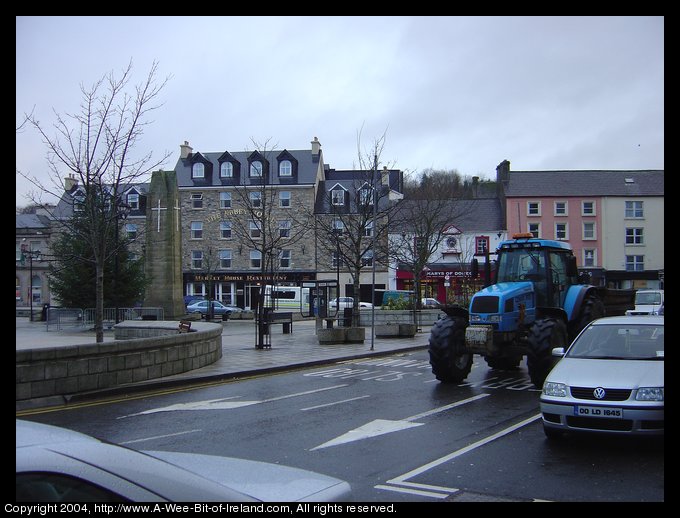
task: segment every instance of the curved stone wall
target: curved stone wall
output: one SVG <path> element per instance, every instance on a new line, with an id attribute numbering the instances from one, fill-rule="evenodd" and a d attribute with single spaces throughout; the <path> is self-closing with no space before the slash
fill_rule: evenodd
<path id="1" fill-rule="evenodd" d="M 109 342 L 16 351 L 16 400 L 18 409 L 22 401 L 45 398 L 47 404 L 59 404 L 50 398 L 61 396 L 64 403 L 73 395 L 169 376 L 206 366 L 222 357 L 222 324 L 192 321 L 191 333 L 178 333 L 178 321 L 125 321 L 114 326 L 115 341 Z"/>

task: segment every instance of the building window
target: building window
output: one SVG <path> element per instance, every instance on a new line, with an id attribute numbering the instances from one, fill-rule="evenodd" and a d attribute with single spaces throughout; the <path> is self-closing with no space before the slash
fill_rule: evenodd
<path id="1" fill-rule="evenodd" d="M 479 236 L 475 238 L 475 255 L 486 255 L 489 249 L 489 238 L 485 236 Z"/>
<path id="2" fill-rule="evenodd" d="M 644 271 L 644 255 L 626 255 L 626 271 Z"/>
<path id="3" fill-rule="evenodd" d="M 343 206 L 345 202 L 345 191 L 342 189 L 335 189 L 331 191 L 331 193 L 332 205 L 337 206 Z"/>
<path id="4" fill-rule="evenodd" d="M 626 228 L 626 232 L 625 243 L 628 245 L 640 245 L 644 244 L 643 235 L 643 228 Z"/>
<path id="5" fill-rule="evenodd" d="M 362 255 L 361 260 L 362 267 L 371 266 L 373 265 L 373 261 L 374 255 L 372 250 L 368 250 Z"/>
<path id="6" fill-rule="evenodd" d="M 557 201 L 555 202 L 554 203 L 554 215 L 557 216 L 567 216 L 568 214 L 568 207 L 567 202 L 561 201 Z"/>
<path id="7" fill-rule="evenodd" d="M 592 267 L 596 266 L 595 254 L 595 250 L 593 249 L 584 249 L 583 252 L 583 266 L 586 267 Z"/>
<path id="8" fill-rule="evenodd" d="M 291 205 L 291 192 L 289 191 L 280 191 L 279 194 L 279 206 L 282 207 L 290 207 Z"/>
<path id="9" fill-rule="evenodd" d="M 593 201 L 582 201 L 581 210 L 581 211 L 582 216 L 594 216 L 596 215 L 595 206 L 595 202 Z"/>
<path id="10" fill-rule="evenodd" d="M 138 234 L 138 229 L 136 224 L 126 223 L 125 228 L 127 239 L 131 240 L 131 241 L 136 239 Z"/>
<path id="11" fill-rule="evenodd" d="M 139 208 L 139 194 L 133 193 L 127 195 L 126 202 L 130 209 L 131 210 L 138 210 Z"/>
<path id="12" fill-rule="evenodd" d="M 644 218 L 643 205 L 643 201 L 625 201 L 625 218 Z"/>
<path id="13" fill-rule="evenodd" d="M 220 192 L 220 209 L 230 209 L 232 205 L 231 206 L 232 200 L 232 194 L 229 192 Z"/>
<path id="14" fill-rule="evenodd" d="M 219 250 L 218 254 L 219 258 L 219 267 L 223 269 L 228 269 L 232 267 L 232 250 Z"/>
<path id="15" fill-rule="evenodd" d="M 596 240 L 595 223 L 589 222 L 584 222 L 583 225 L 583 232 L 582 239 L 585 240 Z"/>
<path id="16" fill-rule="evenodd" d="M 222 239 L 231 239 L 232 237 L 232 225 L 230 221 L 221 221 L 220 224 L 220 234 Z"/>
<path id="17" fill-rule="evenodd" d="M 261 237 L 261 230 L 260 223 L 256 221 L 250 221 L 249 223 L 249 227 L 250 237 L 256 239 L 262 238 Z"/>
<path id="18" fill-rule="evenodd" d="M 359 203 L 362 205 L 373 205 L 373 188 L 365 184 L 359 191 Z"/>
<path id="19" fill-rule="evenodd" d="M 333 220 L 332 225 L 332 230 L 341 234 L 344 230 L 344 222 L 340 219 L 335 219 Z"/>
<path id="20" fill-rule="evenodd" d="M 286 220 L 279 222 L 279 233 L 281 238 L 290 238 L 291 223 L 290 221 Z"/>
<path id="21" fill-rule="evenodd" d="M 527 212 L 528 216 L 540 216 L 541 214 L 541 209 L 540 202 L 527 202 Z"/>
<path id="22" fill-rule="evenodd" d="M 528 232 L 529 232 L 534 236 L 532 237 L 539 238 L 540 236 L 540 223 L 529 223 L 528 226 Z"/>
<path id="23" fill-rule="evenodd" d="M 365 226 L 364 229 L 364 236 L 367 237 L 373 237 L 373 235 L 374 225 L 372 219 L 371 221 L 367 221 Z"/>
<path id="24" fill-rule="evenodd" d="M 192 208 L 197 209 L 203 208 L 203 195 L 204 194 L 195 192 L 190 194 L 192 195 L 191 196 Z"/>
<path id="25" fill-rule="evenodd" d="M 195 269 L 202 269 L 203 253 L 201 250 L 192 250 L 191 254 L 192 260 L 192 268 Z"/>
<path id="26" fill-rule="evenodd" d="M 233 164 L 230 162 L 223 162 L 220 167 L 220 177 L 225 178 L 229 178 L 233 177 Z"/>
<path id="27" fill-rule="evenodd" d="M 202 239 L 203 225 L 203 223 L 199 221 L 192 221 L 191 224 L 191 239 Z"/>
<path id="28" fill-rule="evenodd" d="M 258 250 L 251 250 L 250 253 L 250 267 L 253 268 L 261 268 L 261 259 L 262 253 Z"/>
<path id="29" fill-rule="evenodd" d="M 280 262 L 279 263 L 280 268 L 290 268 L 291 266 L 291 250 L 283 249 L 280 253 L 279 258 Z"/>
<path id="30" fill-rule="evenodd" d="M 250 166 L 250 176 L 253 177 L 262 177 L 263 173 L 263 169 L 262 162 L 260 161 L 253 161 Z"/>
<path id="31" fill-rule="evenodd" d="M 259 191 L 253 191 L 249 193 L 249 195 L 250 203 L 252 208 L 258 208 L 262 206 L 262 193 Z"/>
<path id="32" fill-rule="evenodd" d="M 284 160 L 280 163 L 279 168 L 279 176 L 292 176 L 292 163 L 288 160 Z"/>
<path id="33" fill-rule="evenodd" d="M 192 178 L 204 178 L 205 174 L 204 169 L 204 164 L 199 162 L 192 165 Z"/>
<path id="34" fill-rule="evenodd" d="M 558 240 L 568 240 L 568 228 L 566 223 L 555 223 L 555 239 Z"/>

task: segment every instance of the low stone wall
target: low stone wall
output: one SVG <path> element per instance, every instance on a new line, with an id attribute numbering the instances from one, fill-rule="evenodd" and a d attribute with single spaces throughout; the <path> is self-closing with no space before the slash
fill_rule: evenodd
<path id="1" fill-rule="evenodd" d="M 375 325 L 382 324 L 413 323 L 413 310 L 385 310 L 375 308 Z M 441 311 L 434 308 L 429 310 L 420 310 L 417 314 L 418 320 L 418 324 L 424 326 L 429 326 L 434 324 L 440 317 L 446 315 Z M 371 315 L 372 309 L 360 309 L 360 325 L 370 327 L 371 325 Z"/>
<path id="2" fill-rule="evenodd" d="M 115 341 L 71 346 L 22 350 L 16 350 L 16 401 L 63 396 L 65 400 L 71 395 L 115 387 L 177 374 L 209 365 L 222 357 L 222 324 L 192 322 L 191 332 L 179 334 L 177 321 L 125 321 L 114 326 Z"/>

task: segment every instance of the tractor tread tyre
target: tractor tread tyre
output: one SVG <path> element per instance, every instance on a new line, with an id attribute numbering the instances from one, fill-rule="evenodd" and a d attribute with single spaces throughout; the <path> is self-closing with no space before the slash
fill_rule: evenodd
<path id="1" fill-rule="evenodd" d="M 430 334 L 428 350 L 433 374 L 441 382 L 454 383 L 463 382 L 471 370 L 473 354 L 465 349 L 465 330 L 468 324 L 467 319 L 446 317 L 437 321 L 433 326 Z"/>
<path id="2" fill-rule="evenodd" d="M 554 365 L 554 360 L 552 356 L 552 349 L 558 347 L 567 347 L 568 343 L 567 338 L 567 330 L 563 321 L 552 318 L 543 319 L 535 321 L 529 334 L 528 341 L 527 364 L 531 381 L 540 390 L 546 377 Z"/>
<path id="3" fill-rule="evenodd" d="M 575 327 L 574 327 L 570 338 L 572 340 L 592 321 L 605 316 L 606 310 L 603 302 L 597 295 L 591 294 L 583 302 L 581 310 Z"/>

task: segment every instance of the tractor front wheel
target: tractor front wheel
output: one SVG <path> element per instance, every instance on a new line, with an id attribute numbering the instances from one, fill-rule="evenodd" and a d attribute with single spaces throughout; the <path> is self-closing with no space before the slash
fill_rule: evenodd
<path id="1" fill-rule="evenodd" d="M 436 321 L 431 330 L 428 349 L 432 371 L 436 378 L 443 382 L 461 382 L 466 378 L 472 367 L 473 354 L 468 351 L 465 346 L 465 330 L 468 324 L 467 319 L 447 317 Z"/>
<path id="2" fill-rule="evenodd" d="M 555 361 L 552 356 L 552 349 L 559 347 L 567 347 L 568 343 L 566 326 L 563 321 L 553 318 L 548 318 L 535 321 L 529 334 L 528 341 L 527 364 L 531 381 L 538 389 L 541 389 L 544 381 L 550 371 L 555 364 Z"/>

